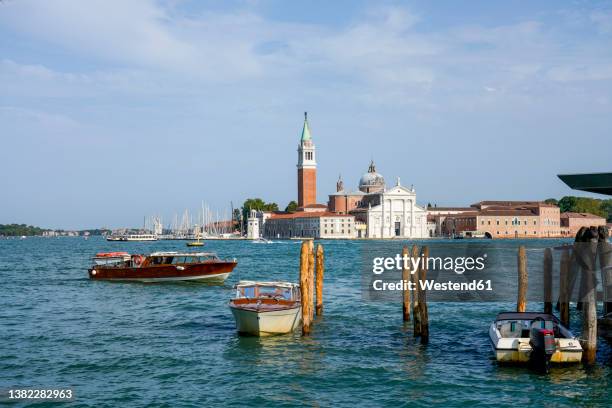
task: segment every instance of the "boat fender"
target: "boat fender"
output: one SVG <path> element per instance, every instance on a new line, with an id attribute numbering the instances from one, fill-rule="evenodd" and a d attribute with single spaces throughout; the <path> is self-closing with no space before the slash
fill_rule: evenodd
<path id="1" fill-rule="evenodd" d="M 132 257 L 132 261 L 134 265 L 135 266 L 137 267 L 141 265 L 144 259 L 142 255 L 135 255 L 133 256 Z"/>

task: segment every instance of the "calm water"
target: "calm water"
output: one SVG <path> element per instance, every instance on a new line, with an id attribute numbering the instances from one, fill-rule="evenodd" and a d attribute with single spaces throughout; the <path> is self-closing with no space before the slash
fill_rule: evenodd
<path id="1" fill-rule="evenodd" d="M 486 329 L 498 311 L 515 307 L 510 303 L 430 303 L 431 339 L 427 347 L 417 344 L 401 320 L 400 304 L 362 301 L 360 282 L 360 252 L 365 242 L 324 242 L 326 253 L 325 316 L 318 320 L 309 339 L 293 335 L 264 338 L 238 337 L 227 303 L 237 279 L 278 279 L 297 281 L 299 242 L 288 241 L 270 245 L 224 241 L 208 241 L 205 248 L 239 260 L 239 265 L 223 287 L 195 283 L 155 284 L 93 282 L 86 278 L 91 255 L 100 251 L 125 250 L 132 252 L 185 249 L 185 242 L 112 243 L 97 239 L 68 238 L 52 239 L 32 238 L 24 240 L 0 240 L 0 390 L 12 387 L 73 387 L 76 398 L 69 406 L 204 406 L 227 405 L 330 406 L 334 405 L 415 406 L 609 406 L 612 377 L 612 353 L 608 344 L 601 343 L 596 367 L 553 368 L 548 376 L 535 375 L 523 368 L 499 367 L 493 360 Z M 533 252 L 552 241 L 527 241 Z M 541 310 L 541 304 L 532 304 L 532 309 Z M 390 241 L 390 248 L 401 245 Z M 575 319 L 571 326 L 580 327 Z"/>

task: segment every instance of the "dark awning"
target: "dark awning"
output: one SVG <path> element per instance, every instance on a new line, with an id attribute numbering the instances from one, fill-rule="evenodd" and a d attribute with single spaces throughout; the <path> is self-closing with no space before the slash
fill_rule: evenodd
<path id="1" fill-rule="evenodd" d="M 612 195 L 612 173 L 593 173 L 591 174 L 580 174 L 558 175 L 561 180 L 572 189 L 590 192 L 607 195 Z"/>

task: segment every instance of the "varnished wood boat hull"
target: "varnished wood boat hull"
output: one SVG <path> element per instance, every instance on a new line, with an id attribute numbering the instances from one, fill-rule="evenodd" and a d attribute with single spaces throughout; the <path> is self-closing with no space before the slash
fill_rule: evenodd
<path id="1" fill-rule="evenodd" d="M 127 281 L 150 282 L 196 281 L 221 282 L 225 281 L 236 265 L 236 262 L 210 262 L 210 263 L 175 265 L 154 265 L 142 267 L 95 267 L 89 270 L 89 278 L 97 280 Z"/>

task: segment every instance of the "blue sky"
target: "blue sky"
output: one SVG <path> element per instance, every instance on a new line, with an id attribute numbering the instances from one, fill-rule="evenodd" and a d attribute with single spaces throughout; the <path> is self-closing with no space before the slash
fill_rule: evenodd
<path id="1" fill-rule="evenodd" d="M 296 196 L 296 151 L 304 111 L 308 111 L 313 137 L 318 149 L 318 200 L 325 202 L 340 172 L 347 187 L 355 187 L 372 157 L 389 184 L 399 175 L 403 184 L 414 184 L 420 204 L 463 205 L 486 199 L 542 199 L 574 194 L 555 177 L 557 173 L 610 171 L 612 127 L 612 2 L 507 1 L 427 1 L 405 2 L 326 1 L 304 2 L 264 1 L 52 1 L 9 0 L 0 3 L 0 192 L 0 223 L 19 222 L 58 228 L 140 225 L 143 215 L 161 214 L 167 224 L 175 213 L 198 208 L 202 199 L 220 211 L 249 197 L 260 197 L 283 207 Z"/>

